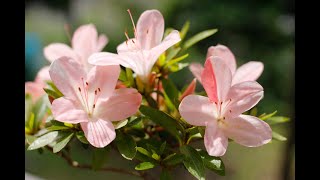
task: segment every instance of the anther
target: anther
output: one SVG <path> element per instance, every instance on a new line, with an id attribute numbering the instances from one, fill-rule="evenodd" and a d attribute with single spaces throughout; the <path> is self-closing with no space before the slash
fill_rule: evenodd
<path id="1" fill-rule="evenodd" d="M 220 102 L 220 105 L 224 104 L 222 103 L 224 102 Z"/>
<path id="2" fill-rule="evenodd" d="M 101 92 L 101 89 L 99 88 L 98 87 L 98 91 Z"/>
<path id="3" fill-rule="evenodd" d="M 95 104 L 93 104 L 93 108 L 95 108 Z"/>
<path id="4" fill-rule="evenodd" d="M 78 88 L 79 92 L 81 92 L 81 88 L 79 86 Z"/>
<path id="5" fill-rule="evenodd" d="M 87 81 L 86 83 L 87 87 L 89 85 Z"/>
<path id="6" fill-rule="evenodd" d="M 97 95 L 97 90 L 95 90 L 95 95 Z"/>
<path id="7" fill-rule="evenodd" d="M 134 40 L 132 38 L 132 42 L 135 44 Z"/>
<path id="8" fill-rule="evenodd" d="M 233 111 L 229 110 L 230 113 Z"/>
<path id="9" fill-rule="evenodd" d="M 217 106 L 217 102 L 213 102 L 216 104 Z"/>
<path id="10" fill-rule="evenodd" d="M 148 28 L 147 30 L 147 35 L 148 33 Z"/>
<path id="11" fill-rule="evenodd" d="M 225 117 L 222 118 L 225 120 Z"/>

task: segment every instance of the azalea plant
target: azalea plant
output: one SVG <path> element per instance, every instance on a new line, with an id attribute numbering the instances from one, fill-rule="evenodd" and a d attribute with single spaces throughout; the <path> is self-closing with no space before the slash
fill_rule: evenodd
<path id="1" fill-rule="evenodd" d="M 27 150 L 48 150 L 65 159 L 68 164 L 74 167 L 128 174 L 149 180 L 153 168 L 161 168 L 160 179 L 170 179 L 175 176 L 171 173 L 176 167 L 182 166 L 197 179 L 205 179 L 205 169 L 210 170 L 222 176 L 226 174 L 224 164 L 221 158 L 226 152 L 229 142 L 249 147 L 257 147 L 269 143 L 273 140 L 285 141 L 286 138 L 272 130 L 272 126 L 289 121 L 288 117 L 276 116 L 276 112 L 259 114 L 256 106 L 264 97 L 264 88 L 256 81 L 263 72 L 263 62 L 251 61 L 237 68 L 235 56 L 229 48 L 221 44 L 209 47 L 204 65 L 197 63 L 187 63 L 183 62 L 188 56 L 188 48 L 200 41 L 216 33 L 217 29 L 205 30 L 185 40 L 190 24 L 186 22 L 180 31 L 170 28 L 165 29 L 163 15 L 157 10 L 148 10 L 142 13 L 136 26 L 129 10 L 128 10 L 133 26 L 133 39 L 125 32 L 126 40 L 117 47 L 117 53 L 101 52 L 109 40 L 105 34 L 99 35 L 93 24 L 83 25 L 74 31 L 70 46 L 60 43 L 52 43 L 44 48 L 44 55 L 51 65 L 40 70 L 34 82 L 25 82 L 25 136 Z M 104 166 L 109 150 L 113 149 L 125 159 L 136 163 L 135 169 L 122 169 Z M 71 141 L 78 141 L 87 151 L 93 151 L 92 164 L 81 164 L 70 155 Z M 182 89 L 178 88 L 168 76 L 188 66 L 195 78 Z M 204 145 L 203 149 L 195 148 L 194 142 L 200 142 Z M 205 90 L 201 92 L 194 91 L 197 83 Z"/>

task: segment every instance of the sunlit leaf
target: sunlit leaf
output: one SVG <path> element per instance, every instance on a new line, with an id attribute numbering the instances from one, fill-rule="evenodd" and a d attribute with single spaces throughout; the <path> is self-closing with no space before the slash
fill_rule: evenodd
<path id="1" fill-rule="evenodd" d="M 74 134 L 73 132 L 69 132 L 71 133 L 67 134 L 58 141 L 53 147 L 53 152 L 56 153 L 58 152 L 66 146 L 67 144 L 72 138 Z"/>
<path id="2" fill-rule="evenodd" d="M 191 47 L 191 46 L 204 39 L 216 33 L 217 31 L 217 29 L 211 29 L 209 30 L 203 31 L 195 35 L 189 39 L 185 41 L 185 43 L 183 45 L 183 49 L 187 49 Z"/>
<path id="3" fill-rule="evenodd" d="M 197 150 L 201 157 L 203 161 L 206 168 L 213 171 L 219 175 L 224 176 L 225 174 L 225 167 L 223 162 L 220 157 L 216 157 L 208 155 L 208 153 L 206 151 L 199 149 Z"/>
<path id="4" fill-rule="evenodd" d="M 32 150 L 37 149 L 39 148 L 47 145 L 54 141 L 57 137 L 58 135 L 58 131 L 52 131 L 54 132 L 50 132 L 40 137 L 33 141 L 33 142 L 28 148 L 28 150 Z"/>
<path id="5" fill-rule="evenodd" d="M 123 133 L 119 131 L 117 133 L 116 140 L 116 142 L 115 140 L 118 149 L 121 155 L 126 159 L 131 160 L 135 157 L 136 153 L 136 143 L 133 138 L 129 135 Z"/>
<path id="6" fill-rule="evenodd" d="M 156 165 L 151 162 L 143 162 L 139 164 L 134 168 L 137 170 L 145 170 L 150 169 L 156 167 L 154 166 Z"/>
<path id="7" fill-rule="evenodd" d="M 191 174 L 195 177 L 200 180 L 205 180 L 205 167 L 202 159 L 200 155 L 193 147 L 186 145 L 180 147 L 180 152 L 185 155 L 185 158 L 183 162 L 184 165 Z"/>

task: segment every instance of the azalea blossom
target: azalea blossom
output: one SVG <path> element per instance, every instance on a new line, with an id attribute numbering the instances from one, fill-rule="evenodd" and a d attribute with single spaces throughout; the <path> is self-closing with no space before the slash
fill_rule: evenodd
<path id="1" fill-rule="evenodd" d="M 100 66 L 109 65 L 120 64 L 125 67 L 131 68 L 141 79 L 142 81 L 146 83 L 151 72 L 153 66 L 156 62 L 160 55 L 169 48 L 180 41 L 180 35 L 178 31 L 174 30 L 167 36 L 162 40 L 164 32 L 164 20 L 162 14 L 157 10 L 148 10 L 141 14 L 141 15 L 137 23 L 136 29 L 130 12 L 128 9 L 133 25 L 134 29 L 134 38 L 130 39 L 126 33 L 127 40 L 121 44 L 117 48 L 117 54 L 105 52 L 96 53 L 89 57 L 89 63 Z"/>
<path id="2" fill-rule="evenodd" d="M 204 138 L 204 144 L 209 155 L 214 156 L 221 156 L 225 154 L 228 144 L 228 138 L 233 139 L 235 142 L 248 147 L 255 147 L 263 145 L 269 142 L 272 137 L 272 132 L 270 126 L 265 122 L 253 116 L 247 115 L 242 115 L 242 113 L 254 107 L 263 97 L 263 87 L 255 81 L 246 81 L 232 85 L 232 74 L 230 68 L 226 65 L 224 60 L 216 56 L 210 56 L 206 61 L 201 76 L 202 83 L 208 97 L 197 95 L 189 95 L 183 99 L 179 107 L 180 114 L 188 123 L 197 126 L 206 126 Z"/>
<path id="3" fill-rule="evenodd" d="M 211 56 L 216 56 L 220 57 L 229 68 L 233 77 L 232 80 L 232 85 L 242 82 L 247 81 L 254 81 L 258 79 L 262 73 L 264 68 L 264 66 L 262 62 L 254 61 L 248 61 L 250 62 L 244 64 L 237 69 L 236 66 L 236 62 L 235 58 L 233 54 L 228 47 L 227 47 L 223 45 L 219 45 L 215 46 L 211 46 L 208 50 L 206 59 L 207 58 Z M 199 81 L 201 84 L 201 74 L 204 68 L 203 67 L 200 63 L 191 63 L 189 67 L 190 70 L 193 74 Z"/>
<path id="4" fill-rule="evenodd" d="M 56 120 L 63 122 L 75 124 L 80 123 L 87 139 L 93 146 L 100 148 L 104 147 L 114 140 L 116 135 L 112 121 L 118 121 L 123 120 L 136 113 L 141 103 L 142 97 L 137 91 L 136 89 L 126 88 L 115 89 L 116 84 L 120 73 L 120 69 L 119 65 L 92 67 L 88 73 L 85 69 L 79 62 L 68 57 L 60 57 L 51 64 L 49 72 L 52 80 L 56 86 L 65 96 L 54 100 L 52 104 L 52 113 Z"/>
<path id="5" fill-rule="evenodd" d="M 25 85 L 25 94 L 30 94 L 34 102 L 38 100 L 39 98 L 45 94 L 45 92 L 43 89 L 47 83 L 45 82 L 50 80 L 49 71 L 48 72 L 49 67 L 44 67 L 46 68 L 43 68 L 38 72 L 36 77 L 34 81 L 32 82 L 26 82 Z"/>
<path id="6" fill-rule="evenodd" d="M 92 66 L 87 62 L 90 55 L 96 52 L 100 52 L 108 42 L 108 38 L 104 34 L 98 35 L 96 28 L 93 24 L 86 24 L 88 25 L 83 25 L 78 28 L 74 33 L 71 42 L 71 47 L 65 44 L 61 43 L 54 43 L 50 44 L 44 48 L 44 57 L 51 62 L 63 56 L 69 57 L 77 61 L 84 66 L 85 70 L 88 72 Z"/>

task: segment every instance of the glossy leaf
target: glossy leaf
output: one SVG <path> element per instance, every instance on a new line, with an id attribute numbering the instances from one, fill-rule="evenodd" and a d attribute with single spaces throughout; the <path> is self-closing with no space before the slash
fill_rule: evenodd
<path id="1" fill-rule="evenodd" d="M 185 37 L 189 29 L 190 25 L 190 21 L 186 21 L 182 28 L 180 32 L 180 37 L 182 41 Z"/>
<path id="2" fill-rule="evenodd" d="M 62 126 L 56 126 L 55 125 L 45 128 L 50 131 L 52 131 L 65 130 L 70 129 L 70 127 Z"/>
<path id="3" fill-rule="evenodd" d="M 225 167 L 223 162 L 220 157 L 216 157 L 208 155 L 208 153 L 206 151 L 199 149 L 198 152 L 200 155 L 206 168 L 213 171 L 219 175 L 224 176 L 225 176 Z"/>
<path id="4" fill-rule="evenodd" d="M 181 154 L 174 153 L 169 155 L 165 158 L 164 158 L 162 162 L 166 165 L 168 166 L 172 166 L 176 165 L 180 163 L 182 163 L 183 159 L 184 161 L 185 156 L 182 154 Z"/>
<path id="5" fill-rule="evenodd" d="M 65 147 L 72 138 L 74 134 L 74 132 L 73 134 L 72 132 L 68 134 L 61 138 L 61 140 L 58 140 L 60 141 L 56 143 L 53 147 L 53 152 L 56 153 L 58 152 Z"/>
<path id="6" fill-rule="evenodd" d="M 106 162 L 108 158 L 108 155 L 110 150 L 110 146 L 107 146 L 103 148 L 95 148 L 93 152 L 92 163 L 92 168 L 93 170 L 97 170 L 103 167 Z"/>
<path id="7" fill-rule="evenodd" d="M 135 167 L 135 170 L 145 170 L 150 169 L 155 167 L 155 164 L 150 162 L 143 162 L 139 164 Z"/>
<path id="8" fill-rule="evenodd" d="M 136 143 L 133 138 L 129 135 L 123 133 L 119 131 L 117 133 L 116 140 L 116 142 L 115 140 L 118 149 L 121 155 L 126 159 L 131 160 L 135 157 L 136 153 Z"/>
<path id="9" fill-rule="evenodd" d="M 115 123 L 115 127 L 114 125 L 115 129 L 119 129 L 125 126 L 127 126 L 125 125 L 129 122 L 127 121 L 129 120 L 125 119 L 124 120 L 116 122 Z"/>
<path id="10" fill-rule="evenodd" d="M 217 29 L 211 29 L 209 30 L 203 31 L 195 35 L 189 39 L 185 41 L 184 46 L 183 44 L 183 49 L 187 49 L 191 47 L 191 46 L 204 39 L 216 33 L 217 31 Z"/>
<path id="11" fill-rule="evenodd" d="M 280 124 L 281 123 L 285 123 L 290 121 L 290 118 L 286 117 L 278 116 L 273 116 L 275 117 L 271 117 L 266 120 L 265 121 L 270 125 Z"/>
<path id="12" fill-rule="evenodd" d="M 85 144 L 89 144 L 89 143 L 85 136 L 83 131 L 78 131 L 76 134 L 77 139 L 81 142 Z"/>
<path id="13" fill-rule="evenodd" d="M 193 147 L 186 145 L 180 147 L 180 152 L 185 155 L 185 158 L 183 162 L 188 171 L 195 177 L 200 180 L 204 180 L 205 178 L 205 169 L 204 164 L 200 155 Z"/>
<path id="14" fill-rule="evenodd" d="M 279 141 L 286 141 L 287 139 L 287 138 L 280 134 L 276 132 L 272 131 L 272 138 Z"/>
<path id="15" fill-rule="evenodd" d="M 263 114 L 258 117 L 262 120 L 266 120 L 271 117 L 275 115 L 277 112 L 278 111 L 275 111 L 269 114 Z"/>
<path id="16" fill-rule="evenodd" d="M 33 142 L 28 148 L 28 150 L 32 150 L 37 149 L 41 147 L 45 146 L 51 143 L 56 139 L 58 135 L 58 131 L 52 131 L 54 132 L 50 132 L 40 137 L 33 141 Z"/>

